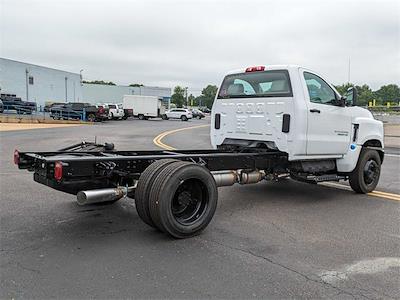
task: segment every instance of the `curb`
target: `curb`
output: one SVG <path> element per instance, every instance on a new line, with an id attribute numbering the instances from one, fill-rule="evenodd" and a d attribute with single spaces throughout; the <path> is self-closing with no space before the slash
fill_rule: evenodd
<path id="1" fill-rule="evenodd" d="M 0 116 L 0 123 L 11 123 L 32 124 L 76 124 L 89 125 L 93 125 L 94 122 L 79 121 L 69 120 L 55 120 L 51 119 L 33 118 L 20 118 L 12 116 L 13 117 L 5 116 Z"/>

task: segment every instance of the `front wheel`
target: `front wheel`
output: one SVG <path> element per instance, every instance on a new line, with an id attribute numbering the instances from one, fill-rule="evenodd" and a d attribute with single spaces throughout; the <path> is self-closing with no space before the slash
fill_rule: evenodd
<path id="1" fill-rule="evenodd" d="M 145 120 L 145 116 L 141 114 L 139 115 L 138 116 L 139 120 Z"/>
<path id="2" fill-rule="evenodd" d="M 189 119 L 184 115 L 182 115 L 181 118 L 182 121 L 186 121 Z"/>
<path id="3" fill-rule="evenodd" d="M 168 120 L 168 119 L 167 115 L 163 114 L 165 115 L 162 115 L 162 119 L 164 120 Z"/>
<path id="4" fill-rule="evenodd" d="M 357 193 L 363 193 L 363 194 L 371 192 L 375 189 L 378 183 L 380 175 L 381 169 L 381 161 L 378 151 L 364 148 L 361 152 L 359 158 L 356 168 L 350 173 L 349 178 L 350 185 L 353 190 Z"/>

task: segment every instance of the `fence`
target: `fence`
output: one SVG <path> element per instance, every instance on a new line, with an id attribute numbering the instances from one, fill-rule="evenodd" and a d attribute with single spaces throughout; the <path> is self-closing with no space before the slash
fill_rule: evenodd
<path id="1" fill-rule="evenodd" d="M 19 105 L 14 104 L 12 105 L 3 105 L 3 111 L 0 111 L 3 115 L 14 116 L 21 119 L 42 120 L 50 119 L 59 120 L 75 120 L 86 121 L 86 116 L 85 109 L 82 111 L 75 111 L 70 109 L 64 108 L 52 108 L 48 111 L 46 111 L 40 107 L 33 106 Z"/>

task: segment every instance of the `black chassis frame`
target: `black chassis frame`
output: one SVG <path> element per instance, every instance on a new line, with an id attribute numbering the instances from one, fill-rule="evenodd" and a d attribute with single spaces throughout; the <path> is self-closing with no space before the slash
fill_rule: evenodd
<path id="1" fill-rule="evenodd" d="M 49 152 L 19 152 L 18 165 L 19 169 L 26 169 L 34 173 L 34 180 L 55 189 L 72 194 L 77 194 L 79 191 L 120 186 L 131 186 L 139 178 L 141 173 L 153 162 L 160 159 L 174 159 L 193 162 L 204 166 L 210 171 L 235 170 L 241 169 L 250 170 L 265 170 L 271 173 L 284 172 L 287 166 L 287 154 L 277 151 L 272 151 L 247 149 L 238 151 L 210 150 L 185 150 L 167 151 L 163 150 L 149 151 L 115 151 L 112 143 L 101 145 L 93 143 L 82 142 L 57 151 Z M 57 181 L 54 177 L 54 169 L 57 162 L 62 163 L 62 179 Z"/>

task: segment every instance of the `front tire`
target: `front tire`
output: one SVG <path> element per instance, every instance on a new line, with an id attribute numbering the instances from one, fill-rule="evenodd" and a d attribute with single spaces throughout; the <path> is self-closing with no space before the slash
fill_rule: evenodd
<path id="1" fill-rule="evenodd" d="M 139 115 L 138 116 L 139 120 L 145 120 L 145 116 L 141 114 Z"/>
<path id="2" fill-rule="evenodd" d="M 349 178 L 349 182 L 352 189 L 357 193 L 361 193 L 363 194 L 371 192 L 375 189 L 379 181 L 380 174 L 381 170 L 381 161 L 378 151 L 374 150 L 363 148 L 361 152 L 355 169 L 350 173 Z"/>
<path id="3" fill-rule="evenodd" d="M 182 115 L 181 118 L 182 121 L 186 121 L 189 119 L 184 115 Z"/>

